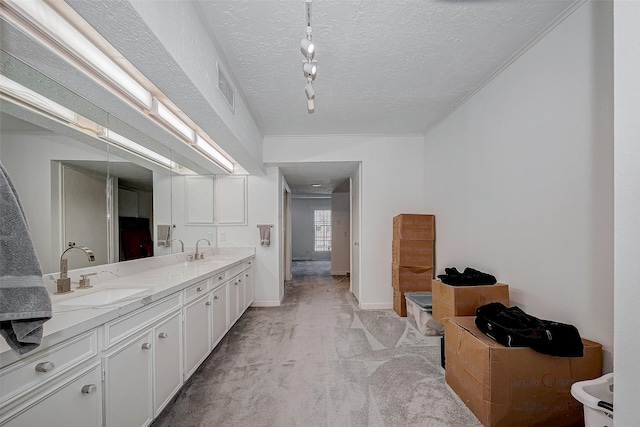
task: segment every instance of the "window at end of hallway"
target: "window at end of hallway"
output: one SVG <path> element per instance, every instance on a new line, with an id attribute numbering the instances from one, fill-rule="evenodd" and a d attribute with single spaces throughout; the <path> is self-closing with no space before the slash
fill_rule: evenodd
<path id="1" fill-rule="evenodd" d="M 315 230 L 314 237 L 314 250 L 317 252 L 322 252 L 331 251 L 331 210 L 314 210 L 314 224 Z"/>

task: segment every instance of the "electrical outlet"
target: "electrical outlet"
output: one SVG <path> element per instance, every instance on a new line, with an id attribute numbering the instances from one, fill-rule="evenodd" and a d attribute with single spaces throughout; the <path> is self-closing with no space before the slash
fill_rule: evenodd
<path id="1" fill-rule="evenodd" d="M 226 234 L 225 232 L 221 232 L 220 235 L 220 241 L 222 242 L 226 241 Z"/>

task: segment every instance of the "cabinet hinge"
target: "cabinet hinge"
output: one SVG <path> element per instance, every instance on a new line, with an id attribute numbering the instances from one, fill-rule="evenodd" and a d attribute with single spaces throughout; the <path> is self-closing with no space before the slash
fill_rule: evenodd
<path id="1" fill-rule="evenodd" d="M 106 377 L 105 369 L 103 367 L 101 370 L 101 378 L 102 382 L 104 382 Z"/>

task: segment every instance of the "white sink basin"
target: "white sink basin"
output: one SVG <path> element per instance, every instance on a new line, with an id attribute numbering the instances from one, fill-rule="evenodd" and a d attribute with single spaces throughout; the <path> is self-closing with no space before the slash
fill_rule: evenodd
<path id="1" fill-rule="evenodd" d="M 85 295 L 72 298 L 59 303 L 59 305 L 93 305 L 97 306 L 109 304 L 147 290 L 146 288 L 125 288 L 123 289 L 107 289 Z"/>

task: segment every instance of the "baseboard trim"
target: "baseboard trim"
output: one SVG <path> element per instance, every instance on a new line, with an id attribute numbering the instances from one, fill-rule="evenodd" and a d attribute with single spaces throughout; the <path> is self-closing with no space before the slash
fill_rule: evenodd
<path id="1" fill-rule="evenodd" d="M 348 271 L 333 271 L 332 269 L 331 274 L 331 275 L 338 276 L 345 276 L 349 275 L 350 272 Z"/>
<path id="2" fill-rule="evenodd" d="M 281 301 L 256 301 L 252 302 L 251 307 L 277 307 L 281 305 Z"/>
<path id="3" fill-rule="evenodd" d="M 360 303 L 360 308 L 364 310 L 376 310 L 374 309 L 380 310 L 393 309 L 393 303 Z"/>

